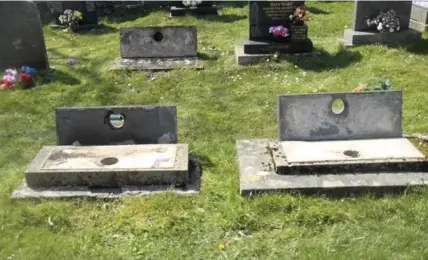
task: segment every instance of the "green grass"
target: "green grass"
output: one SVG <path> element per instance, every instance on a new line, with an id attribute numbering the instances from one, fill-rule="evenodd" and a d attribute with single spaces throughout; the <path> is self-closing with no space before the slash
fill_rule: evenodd
<path id="1" fill-rule="evenodd" d="M 276 138 L 276 98 L 278 94 L 341 91 L 350 91 L 375 77 L 390 78 L 393 89 L 404 91 L 404 129 L 406 133 L 428 132 L 427 111 L 428 54 L 427 41 L 403 48 L 388 48 L 384 46 L 366 46 L 344 51 L 336 40 L 352 22 L 352 3 L 311 3 L 312 10 L 309 33 L 317 48 L 327 53 L 316 58 L 294 58 L 287 62 L 261 64 L 249 67 L 235 65 L 233 46 L 248 37 L 247 8 L 229 6 L 223 9 L 225 21 L 190 17 L 169 19 L 165 10 L 129 14 L 118 20 L 106 18 L 103 23 L 115 29 L 127 26 L 172 25 L 198 25 L 199 51 L 206 56 L 205 69 L 201 71 L 178 70 L 156 75 L 156 79 L 150 80 L 147 73 L 110 73 L 107 68 L 119 54 L 119 32 L 74 34 L 44 28 L 50 63 L 57 71 L 49 74 L 32 90 L 0 91 L 0 167 L 0 259 L 112 259 L 416 259 L 428 259 L 428 190 L 422 189 L 383 198 L 362 197 L 338 200 L 321 197 L 271 195 L 248 199 L 240 197 L 234 140 L 244 138 Z M 22 179 L 25 168 L 42 146 L 56 144 L 54 108 L 64 106 L 137 105 L 144 104 L 173 104 L 178 106 L 179 142 L 190 144 L 191 153 L 203 156 L 204 175 L 201 195 L 181 197 L 172 194 L 110 201 L 84 201 L 9 202 L 9 196 Z M 78 63 L 73 68 L 66 65 L 66 58 L 78 59 Z M 218 51 L 210 51 L 210 46 L 215 46 Z M 218 245 L 226 245 L 223 251 Z"/>

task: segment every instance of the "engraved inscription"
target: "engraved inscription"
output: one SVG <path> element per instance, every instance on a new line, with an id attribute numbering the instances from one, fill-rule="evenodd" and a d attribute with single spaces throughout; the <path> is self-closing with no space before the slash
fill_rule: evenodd
<path id="1" fill-rule="evenodd" d="M 288 18 L 289 15 L 293 13 L 294 9 L 293 2 L 270 2 L 267 6 L 263 6 L 262 9 L 266 16 L 267 17 L 273 20 L 281 20 L 285 18 Z"/>

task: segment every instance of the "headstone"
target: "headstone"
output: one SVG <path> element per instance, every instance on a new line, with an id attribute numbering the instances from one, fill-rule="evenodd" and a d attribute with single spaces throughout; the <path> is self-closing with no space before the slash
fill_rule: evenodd
<path id="1" fill-rule="evenodd" d="M 50 4 L 53 10 L 54 19 L 57 25 L 61 25 L 58 19 L 60 15 L 62 15 L 65 10 L 69 9 L 78 11 L 83 14 L 83 19 L 79 23 L 80 26 L 94 26 L 98 25 L 98 17 L 96 9 L 95 1 L 51 1 Z"/>
<path id="2" fill-rule="evenodd" d="M 304 7 L 304 1 L 250 1 L 249 8 L 249 40 L 243 40 L 242 45 L 235 47 L 236 57 L 239 64 L 244 65 L 251 63 L 261 58 L 268 57 L 275 53 L 289 54 L 306 53 L 313 53 L 313 45 L 308 36 L 308 28 L 306 23 L 298 24 L 293 24 L 291 20 L 290 16 L 294 15 L 295 10 L 300 7 Z"/>
<path id="3" fill-rule="evenodd" d="M 124 28 L 120 29 L 120 41 L 121 57 L 115 61 L 112 70 L 168 70 L 178 68 L 191 68 L 198 69 L 202 68 L 202 63 L 197 56 L 197 31 L 196 27 L 186 26 L 167 26 L 163 27 L 152 27 Z"/>
<path id="4" fill-rule="evenodd" d="M 24 181 L 12 194 L 12 199 L 43 198 L 71 198 L 78 197 L 101 198 L 115 198 L 130 195 L 147 195 L 164 192 L 174 192 L 178 194 L 196 194 L 200 189 L 202 171 L 199 160 L 193 156 L 189 156 L 188 144 L 177 144 L 177 112 L 175 106 L 116 106 L 112 107 L 76 108 L 59 108 L 56 112 L 58 146 L 44 146 L 26 169 Z"/>
<path id="5" fill-rule="evenodd" d="M 194 5 L 195 6 L 188 5 L 192 2 L 197 2 L 199 1 L 171 1 L 170 16 L 170 17 L 183 16 L 188 12 L 198 15 L 218 15 L 218 11 L 214 1 L 200 1 L 202 2 Z M 189 2 L 189 4 L 185 6 L 184 2 Z"/>
<path id="6" fill-rule="evenodd" d="M 0 46 L 0 71 L 12 67 L 20 67 L 23 65 L 31 66 L 37 69 L 46 69 L 49 67 L 41 21 L 38 9 L 35 3 L 28 1 L 0 1 L 0 33 L 1 37 Z"/>
<path id="7" fill-rule="evenodd" d="M 428 2 L 414 1 L 413 2 L 411 13 L 410 26 L 413 29 L 423 32 L 428 30 Z"/>
<path id="8" fill-rule="evenodd" d="M 111 108 L 107 107 L 99 108 L 58 108 L 56 111 L 56 116 L 58 145 L 71 145 L 77 141 L 82 145 L 99 145 L 117 143 L 129 141 L 135 144 L 146 144 L 173 143 L 177 143 L 177 114 L 176 107 L 172 106 L 160 106 L 156 107 L 146 106 L 135 106 L 133 107 L 115 107 Z"/>
<path id="9" fill-rule="evenodd" d="M 344 38 L 340 40 L 347 46 L 381 43 L 382 44 L 390 44 L 411 42 L 421 38 L 421 33 L 409 28 L 410 16 L 411 15 L 412 1 L 359 1 L 355 1 L 353 23 L 352 28 L 345 29 Z M 400 24 L 400 31 L 396 32 L 385 32 L 381 33 L 376 31 L 376 29 L 369 27 L 365 21 L 369 18 L 378 15 L 381 10 L 383 11 L 394 10 L 399 18 Z"/>
<path id="10" fill-rule="evenodd" d="M 425 155 L 414 146 L 410 141 L 403 137 L 401 125 L 402 97 L 401 91 L 379 91 L 377 92 L 308 94 L 304 95 L 281 95 L 278 99 L 278 116 L 279 140 L 237 140 L 237 151 L 240 170 L 240 189 L 242 194 L 249 195 L 256 193 L 273 192 L 330 193 L 337 195 L 370 192 L 382 192 L 405 188 L 409 186 L 424 186 L 428 184 L 428 161 Z"/>

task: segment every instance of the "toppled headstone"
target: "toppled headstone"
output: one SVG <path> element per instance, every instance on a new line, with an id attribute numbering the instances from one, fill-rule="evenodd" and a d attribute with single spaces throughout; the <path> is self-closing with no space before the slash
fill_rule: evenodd
<path id="1" fill-rule="evenodd" d="M 304 54 L 313 53 L 313 44 L 308 35 L 308 28 L 306 22 L 306 8 L 303 1 L 250 1 L 249 19 L 250 31 L 249 40 L 243 40 L 240 46 L 235 47 L 235 53 L 238 64 L 245 65 L 250 64 L 261 59 L 265 59 L 279 53 L 288 55 L 293 54 Z"/>
<path id="2" fill-rule="evenodd" d="M 120 31 L 120 41 L 121 57 L 115 61 L 115 63 L 111 69 L 116 70 L 167 70 L 179 68 L 188 68 L 199 69 L 203 68 L 202 63 L 197 56 L 197 31 L 196 27 L 177 26 L 169 26 L 165 27 L 154 27 L 122 28 Z"/>
<path id="3" fill-rule="evenodd" d="M 162 192 L 171 191 L 180 194 L 192 194 L 199 191 L 202 171 L 199 163 L 192 157 L 188 155 L 188 144 L 177 144 L 177 122 L 176 108 L 172 106 L 141 106 L 135 107 L 62 108 L 56 110 L 58 146 L 44 146 L 26 170 L 24 182 L 12 193 L 12 199 L 39 198 L 62 198 L 85 197 L 104 198 L 121 197 L 127 195 L 145 195 Z"/>
<path id="4" fill-rule="evenodd" d="M 410 186 L 422 186 L 428 184 L 427 162 L 425 155 L 421 152 L 408 140 L 402 136 L 401 118 L 402 112 L 402 93 L 398 91 L 380 91 L 376 92 L 309 94 L 305 95 L 279 95 L 278 116 L 278 126 L 279 136 L 278 140 L 237 140 L 238 159 L 240 170 L 240 186 L 241 194 L 250 195 L 255 193 L 288 191 L 304 193 L 332 193 L 336 195 L 355 193 L 392 191 Z"/>
<path id="5" fill-rule="evenodd" d="M 47 69 L 49 67 L 41 21 L 38 9 L 35 3 L 28 1 L 0 1 L 0 33 L 1 37 L 0 46 L 0 71 L 14 67 L 19 68 L 24 65 L 39 69 Z"/>
<path id="6" fill-rule="evenodd" d="M 374 44 L 397 44 L 413 42 L 413 41 L 421 39 L 421 33 L 410 28 L 409 27 L 412 5 L 412 1 L 355 1 L 353 23 L 353 27 L 345 29 L 344 35 L 343 39 L 339 39 L 347 46 Z M 382 12 L 392 12 L 394 13 L 399 22 L 399 27 L 393 30 L 384 32 L 379 32 L 379 28 L 383 28 L 384 24 L 373 26 L 368 20 L 376 17 Z"/>

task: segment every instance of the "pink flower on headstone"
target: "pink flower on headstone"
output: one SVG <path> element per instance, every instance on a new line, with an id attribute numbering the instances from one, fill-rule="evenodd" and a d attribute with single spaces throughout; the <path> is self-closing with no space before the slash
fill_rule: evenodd
<path id="1" fill-rule="evenodd" d="M 283 26 L 273 26 L 269 28 L 269 33 L 270 33 L 276 36 L 280 36 L 285 37 L 289 36 L 289 33 L 287 28 Z"/>

